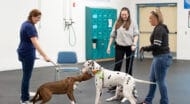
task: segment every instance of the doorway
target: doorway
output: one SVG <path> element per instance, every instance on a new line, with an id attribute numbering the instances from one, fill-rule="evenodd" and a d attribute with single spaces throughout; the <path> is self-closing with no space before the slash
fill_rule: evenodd
<path id="1" fill-rule="evenodd" d="M 177 4 L 175 3 L 164 4 L 166 3 L 162 4 L 137 4 L 137 22 L 138 20 L 140 34 L 139 39 L 139 48 L 143 46 L 151 45 L 150 44 L 149 38 L 152 32 L 154 27 L 151 26 L 149 22 L 149 18 L 150 12 L 158 8 L 161 10 L 163 17 L 164 21 L 164 25 L 165 24 L 167 25 L 170 32 L 169 33 L 169 44 L 170 50 L 174 57 L 176 57 L 177 49 Z M 144 56 L 147 58 L 151 58 L 152 56 L 153 55 L 149 52 L 145 52 Z"/>

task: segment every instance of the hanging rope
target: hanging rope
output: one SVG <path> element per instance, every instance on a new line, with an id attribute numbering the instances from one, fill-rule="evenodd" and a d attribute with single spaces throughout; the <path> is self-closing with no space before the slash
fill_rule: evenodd
<path id="1" fill-rule="evenodd" d="M 68 31 L 69 35 L 68 33 L 69 37 L 69 45 L 73 47 L 74 46 L 76 45 L 76 34 L 75 30 L 73 26 L 74 22 L 72 18 L 71 1 L 70 0 L 66 0 L 66 5 L 67 3 L 66 10 L 65 14 L 66 13 L 64 20 L 63 18 L 64 24 L 64 31 Z M 69 12 L 67 15 L 67 9 L 68 11 L 69 9 L 68 13 Z M 72 36 L 73 34 L 73 38 L 71 38 Z M 65 7 L 64 5 L 63 7 Z M 73 43 L 72 41 L 73 39 Z M 64 8 L 63 9 L 64 11 Z"/>
<path id="2" fill-rule="evenodd" d="M 75 31 L 72 25 L 71 26 L 71 30 L 70 28 L 69 31 L 69 45 L 71 46 L 75 46 L 76 44 L 76 36 Z M 73 35 L 74 40 L 72 44 L 71 40 L 71 32 L 70 32 L 72 29 Z"/>

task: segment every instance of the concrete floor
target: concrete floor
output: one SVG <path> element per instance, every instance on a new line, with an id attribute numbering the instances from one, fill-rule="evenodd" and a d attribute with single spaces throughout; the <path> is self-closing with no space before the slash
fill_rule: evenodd
<path id="1" fill-rule="evenodd" d="M 189 67 L 190 65 L 190 61 L 174 61 L 171 67 L 170 68 L 168 75 L 168 88 L 169 94 L 170 104 L 190 104 L 190 88 L 189 90 L 190 82 L 190 71 Z M 19 104 L 20 96 L 20 89 L 21 77 L 22 73 L 21 70 L 16 70 L 14 71 L 10 71 L 0 72 L 0 104 Z M 92 79 L 85 82 L 83 82 L 77 87 L 81 90 L 80 91 L 76 90 L 75 92 L 75 96 L 78 104 L 94 104 L 95 98 L 95 90 L 94 79 Z M 37 88 L 42 84 L 46 82 L 54 81 L 55 74 L 54 71 L 54 67 L 46 67 L 42 68 L 35 68 L 31 81 L 31 91 L 36 91 Z M 134 77 L 145 80 L 148 80 L 149 69 L 151 62 L 151 60 L 147 59 L 142 62 L 135 60 L 134 65 Z M 47 104 L 69 104 L 69 101 L 66 95 L 54 95 L 50 102 Z M 148 89 L 148 85 L 146 84 L 139 84 L 138 82 L 137 87 L 139 98 L 139 100 L 143 100 L 147 93 Z M 109 97 L 113 96 L 114 93 L 106 93 L 107 89 L 104 89 L 102 100 L 101 98 L 102 104 L 119 104 L 119 102 L 117 101 L 109 102 L 105 102 L 105 99 Z M 112 70 L 113 68 L 112 63 L 113 65 L 113 61 L 109 62 L 104 62 L 100 63 L 103 67 L 108 68 Z M 160 94 L 159 96 L 158 88 L 157 91 L 153 104 L 159 104 Z M 74 75 L 76 75 L 76 73 L 72 73 L 68 74 L 63 73 L 62 76 L 64 77 Z M 80 64 L 79 67 L 82 67 L 82 64 Z M 125 104 L 129 104 L 127 101 Z"/>

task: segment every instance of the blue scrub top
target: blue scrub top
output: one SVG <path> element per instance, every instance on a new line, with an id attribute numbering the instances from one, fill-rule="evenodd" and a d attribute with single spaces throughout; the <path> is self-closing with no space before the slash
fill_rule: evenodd
<path id="1" fill-rule="evenodd" d="M 36 58 L 35 50 L 36 50 L 30 39 L 32 37 L 38 37 L 36 27 L 35 29 L 35 25 L 28 21 L 25 21 L 22 25 L 20 31 L 20 42 L 19 46 L 17 50 L 19 57 L 24 57 L 22 58 L 29 56 L 31 58 Z"/>

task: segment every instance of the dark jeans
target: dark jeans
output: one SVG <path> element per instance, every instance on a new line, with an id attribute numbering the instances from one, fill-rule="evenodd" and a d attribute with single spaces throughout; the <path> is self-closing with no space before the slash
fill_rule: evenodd
<path id="1" fill-rule="evenodd" d="M 115 51 L 115 64 L 116 62 L 114 69 L 114 71 L 120 71 L 121 69 L 122 64 L 124 57 L 125 54 L 126 56 L 126 68 L 125 72 L 131 75 L 132 75 L 132 71 L 133 63 L 134 56 L 130 57 L 132 54 L 131 46 L 120 46 L 116 44 Z"/>
<path id="2" fill-rule="evenodd" d="M 22 69 L 23 73 L 21 87 L 21 99 L 23 102 L 29 100 L 30 96 L 29 95 L 29 91 L 30 81 L 33 69 L 35 59 L 31 56 L 29 56 L 23 57 L 19 56 L 19 60 L 21 61 L 22 65 Z"/>
<path id="3" fill-rule="evenodd" d="M 160 104 L 169 104 L 169 102 L 167 90 L 166 77 L 169 67 L 172 63 L 172 55 L 170 54 L 161 54 L 163 55 L 155 56 L 153 59 L 153 60 L 150 71 L 150 81 L 155 82 L 156 82 L 159 88 L 160 94 L 161 95 Z M 149 87 L 149 91 L 145 100 L 146 103 L 148 104 L 152 104 L 152 101 L 154 97 L 156 89 L 156 85 L 151 84 Z"/>

